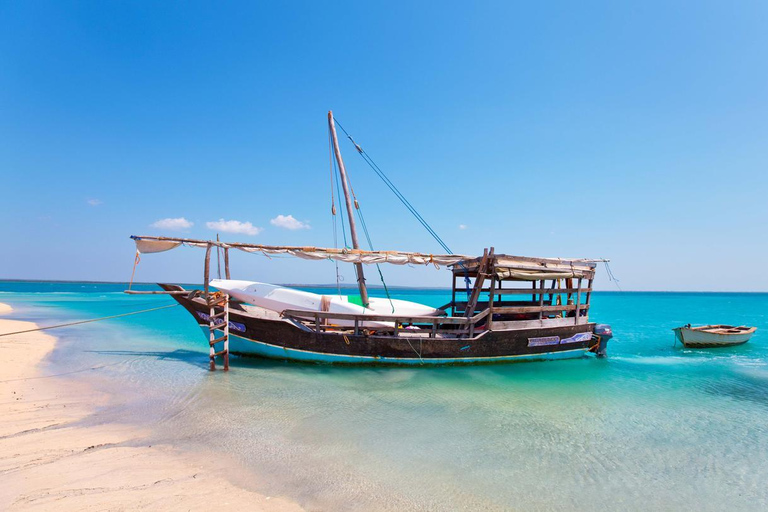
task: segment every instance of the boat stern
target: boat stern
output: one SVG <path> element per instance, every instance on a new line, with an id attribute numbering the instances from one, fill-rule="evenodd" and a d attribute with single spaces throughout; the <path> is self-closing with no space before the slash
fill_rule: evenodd
<path id="1" fill-rule="evenodd" d="M 595 353 L 596 357 L 603 358 L 607 356 L 607 347 L 608 343 L 613 336 L 613 332 L 611 326 L 607 324 L 597 324 L 594 329 L 593 337 L 595 344 L 588 351 Z"/>

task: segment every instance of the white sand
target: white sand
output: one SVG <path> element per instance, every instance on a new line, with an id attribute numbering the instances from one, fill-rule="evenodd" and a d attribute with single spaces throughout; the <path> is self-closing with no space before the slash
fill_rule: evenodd
<path id="1" fill-rule="evenodd" d="M 270 498 L 235 486 L 220 476 L 226 468 L 215 457 L 190 455 L 167 445 L 140 445 L 145 433 L 131 426 L 116 424 L 86 426 L 75 424 L 90 414 L 94 405 L 108 401 L 110 397 L 78 384 L 53 376 L 43 376 L 37 366 L 55 346 L 56 338 L 43 331 L 0 337 L 0 510 L 212 510 L 296 511 L 301 507 L 281 498 Z M 37 327 L 33 323 L 0 318 L 0 334 Z M 9 314 L 13 309 L 0 303 L 0 313 Z"/>

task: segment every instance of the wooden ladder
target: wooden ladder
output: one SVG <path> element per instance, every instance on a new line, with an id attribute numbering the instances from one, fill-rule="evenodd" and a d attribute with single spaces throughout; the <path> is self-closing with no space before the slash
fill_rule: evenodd
<path id="1" fill-rule="evenodd" d="M 210 350 L 209 354 L 210 362 L 210 370 L 215 372 L 216 368 L 215 358 L 222 355 L 224 364 L 223 369 L 229 371 L 229 296 L 225 294 L 221 295 L 209 295 L 207 301 L 209 308 L 209 342 Z M 214 345 L 223 342 L 223 349 L 217 352 Z M 223 336 L 216 338 L 216 330 L 223 330 Z M 221 307 L 222 311 L 219 313 L 215 313 L 216 307 Z M 215 321 L 219 319 L 223 319 L 223 325 Z"/>

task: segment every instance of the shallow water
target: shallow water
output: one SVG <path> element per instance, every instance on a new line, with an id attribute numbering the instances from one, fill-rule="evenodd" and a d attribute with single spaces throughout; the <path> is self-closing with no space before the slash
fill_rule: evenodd
<path id="1" fill-rule="evenodd" d="M 609 358 L 452 368 L 350 368 L 235 359 L 231 373 L 207 373 L 207 344 L 191 317 L 181 307 L 53 331 L 61 340 L 44 371 L 86 381 L 115 395 L 113 400 L 87 422 L 130 421 L 154 427 L 151 442 L 171 442 L 187 449 L 207 449 L 239 461 L 248 471 L 234 470 L 230 476 L 238 483 L 269 494 L 283 494 L 312 509 L 537 510 L 765 510 L 768 504 L 768 294 L 707 293 L 594 293 L 591 317 L 613 325 L 616 337 L 609 346 Z M 0 302 L 12 303 L 20 317 L 46 324 L 114 314 L 172 303 L 168 297 L 124 296 L 121 285 L 74 283 L 0 283 Z M 689 322 L 757 325 L 758 331 L 748 344 L 730 349 L 690 350 L 674 347 L 671 328 Z M 398 290 L 393 296 L 438 306 L 449 301 L 447 290 Z"/>

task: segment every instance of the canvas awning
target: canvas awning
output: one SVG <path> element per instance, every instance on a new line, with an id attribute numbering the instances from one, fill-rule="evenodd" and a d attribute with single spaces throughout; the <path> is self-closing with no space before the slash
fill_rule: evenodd
<path id="1" fill-rule="evenodd" d="M 497 277 L 502 280 L 509 279 L 531 281 L 574 278 L 589 277 L 584 275 L 584 272 L 578 271 L 553 271 L 549 272 L 543 271 L 518 270 L 509 268 L 499 268 L 497 267 L 495 272 Z"/>
<path id="2" fill-rule="evenodd" d="M 315 247 L 272 246 L 265 245 L 238 243 L 231 243 L 177 238 L 132 236 L 138 251 L 143 254 L 162 252 L 174 249 L 183 245 L 204 248 L 209 246 L 216 247 L 237 249 L 250 253 L 260 253 L 268 256 L 273 255 L 289 255 L 308 260 L 336 260 L 351 263 L 362 263 L 366 264 L 387 263 L 399 265 L 413 264 L 418 265 L 452 265 L 471 258 L 464 255 L 427 254 L 422 253 L 395 251 L 370 251 Z"/>

